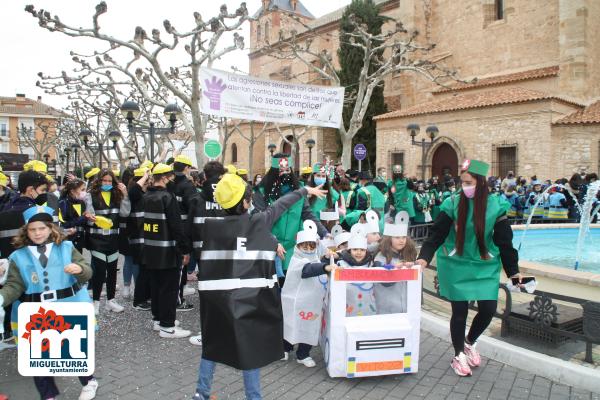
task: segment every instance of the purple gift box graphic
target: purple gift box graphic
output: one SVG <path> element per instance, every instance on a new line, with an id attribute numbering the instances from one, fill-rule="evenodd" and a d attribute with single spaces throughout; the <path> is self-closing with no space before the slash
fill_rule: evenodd
<path id="1" fill-rule="evenodd" d="M 226 86 L 221 79 L 217 79 L 216 75 L 212 77 L 211 81 L 205 79 L 206 89 L 204 93 L 210 101 L 210 109 L 215 110 L 220 110 L 220 106 L 221 94 L 226 88 Z"/>

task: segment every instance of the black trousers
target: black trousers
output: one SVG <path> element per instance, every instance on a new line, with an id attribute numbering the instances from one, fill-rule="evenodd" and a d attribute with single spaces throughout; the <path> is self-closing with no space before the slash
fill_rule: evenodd
<path id="1" fill-rule="evenodd" d="M 33 377 L 35 385 L 37 389 L 40 394 L 42 400 L 53 398 L 59 395 L 59 391 L 56 385 L 54 377 L 50 376 L 43 377 Z M 82 385 L 82 386 L 86 386 L 90 380 L 94 378 L 93 376 L 89 376 L 85 377 L 77 377 Z"/>
<path id="2" fill-rule="evenodd" d="M 3 323 L 4 331 L 3 337 L 8 338 L 12 336 L 11 318 L 12 310 L 12 303 L 5 307 L 4 308 L 5 313 L 4 320 L 1 322 Z M 0 336 L 0 341 L 2 338 L 0 334 Z"/>
<path id="3" fill-rule="evenodd" d="M 179 280 L 178 299 L 177 304 L 181 304 L 185 301 L 183 293 L 185 287 L 187 283 L 187 266 L 181 265 L 180 272 Z"/>
<path id="4" fill-rule="evenodd" d="M 135 283 L 133 299 L 133 306 L 137 305 L 147 301 L 151 298 L 151 293 L 148 275 L 148 270 L 144 266 L 140 264 L 139 267 L 139 272 L 137 281 Z"/>
<path id="5" fill-rule="evenodd" d="M 296 355 L 298 360 L 302 360 L 308 357 L 309 357 L 312 346 L 304 343 L 299 343 L 297 348 Z M 285 352 L 289 352 L 293 351 L 294 347 L 294 346 L 284 339 L 284 348 Z"/>
<path id="6" fill-rule="evenodd" d="M 175 323 L 181 268 L 172 268 L 168 269 L 147 269 L 151 293 L 151 309 L 154 321 L 158 321 L 162 327 L 174 327 Z"/>
<path id="7" fill-rule="evenodd" d="M 452 313 L 450 324 L 451 337 L 456 357 L 460 352 L 464 352 L 465 333 L 468 311 L 468 301 L 451 301 Z M 489 325 L 493 317 L 497 307 L 497 300 L 477 300 L 478 307 L 478 311 L 472 322 L 469 332 L 466 338 L 467 342 L 473 344 Z"/>
<path id="8" fill-rule="evenodd" d="M 93 295 L 93 301 L 99 301 L 100 299 L 102 288 L 106 281 L 107 300 L 111 300 L 115 297 L 117 277 L 117 267 L 118 259 L 109 263 L 92 255 L 91 264 L 93 271 L 92 283 Z"/>

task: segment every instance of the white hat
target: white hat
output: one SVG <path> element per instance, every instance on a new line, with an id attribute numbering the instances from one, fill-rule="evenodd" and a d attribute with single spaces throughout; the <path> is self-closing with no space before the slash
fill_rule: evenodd
<path id="1" fill-rule="evenodd" d="M 397 237 L 401 237 L 408 236 L 409 218 L 409 214 L 405 211 L 399 211 L 396 215 L 394 223 L 385 223 L 384 228 L 384 236 Z"/>
<path id="2" fill-rule="evenodd" d="M 369 210 L 365 215 L 366 219 L 365 230 L 365 234 L 374 233 L 380 233 L 379 218 L 378 214 L 373 210 Z"/>
<path id="3" fill-rule="evenodd" d="M 335 241 L 332 239 L 327 237 L 320 240 L 320 246 L 323 248 L 330 248 L 337 247 Z"/>
<path id="4" fill-rule="evenodd" d="M 368 245 L 366 237 L 361 235 L 352 235 L 348 241 L 348 249 L 367 249 L 367 245 Z"/>
<path id="5" fill-rule="evenodd" d="M 342 232 L 334 237 L 334 241 L 337 248 L 338 247 L 342 244 L 346 242 L 348 242 L 351 237 L 351 233 L 347 232 Z"/>
<path id="6" fill-rule="evenodd" d="M 337 210 L 333 211 L 320 211 L 320 220 L 325 221 L 336 221 L 340 219 L 339 214 L 340 213 Z"/>
<path id="7" fill-rule="evenodd" d="M 317 242 L 318 238 L 317 229 L 316 225 L 313 221 L 309 220 L 305 220 L 303 224 L 303 230 L 298 232 L 296 238 L 296 243 L 313 242 Z"/>
<path id="8" fill-rule="evenodd" d="M 357 223 L 351 227 L 351 232 L 352 236 L 362 236 L 366 238 L 367 233 L 366 232 L 366 224 Z"/>

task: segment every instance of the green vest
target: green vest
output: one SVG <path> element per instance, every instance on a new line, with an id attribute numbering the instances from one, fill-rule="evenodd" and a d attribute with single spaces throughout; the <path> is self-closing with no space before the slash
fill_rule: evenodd
<path id="1" fill-rule="evenodd" d="M 316 217 L 320 219 L 320 212 L 328 208 L 327 205 L 327 197 L 321 198 L 316 198 L 312 205 L 310 207 L 311 210 Z M 332 187 L 330 187 L 331 197 L 335 208 L 335 203 L 339 200 L 340 194 Z"/>
<path id="2" fill-rule="evenodd" d="M 414 218 L 415 216 L 415 211 L 413 202 L 413 198 L 415 194 L 413 191 L 408 189 L 406 179 L 401 179 L 403 180 L 398 180 L 391 185 L 395 185 L 394 202 L 394 206 L 397 212 L 402 211 L 408 211 L 409 217 Z"/>
<path id="3" fill-rule="evenodd" d="M 490 300 L 497 300 L 501 266 L 499 251 L 493 240 L 493 229 L 497 219 L 505 214 L 511 206 L 508 202 L 497 196 L 488 196 L 485 224 L 485 241 L 490 257 L 486 260 L 482 259 L 480 255 L 473 223 L 473 201 L 469 199 L 469 206 L 465 230 L 465 241 L 462 255 L 458 255 L 455 250 L 456 232 L 456 224 L 452 227 L 444 243 L 438 250 L 436 254 L 439 285 L 441 296 L 453 301 Z M 441 206 L 441 211 L 447 214 L 455 222 L 458 214 L 458 207 L 460 196 L 456 195 L 445 200 Z"/>
<path id="4" fill-rule="evenodd" d="M 427 193 L 419 194 L 421 193 L 415 193 L 418 202 L 423 209 L 423 211 L 415 210 L 414 222 L 417 224 L 422 224 L 426 223 L 424 211 L 430 211 L 431 212 L 430 206 L 429 201 L 430 203 L 430 195 Z"/>
<path id="5" fill-rule="evenodd" d="M 380 233 L 383 232 L 384 224 L 384 218 L 386 198 L 376 186 L 372 185 L 369 185 L 364 188 L 369 191 L 371 200 L 370 208 L 375 211 L 376 211 L 379 216 Z"/>
<path id="6" fill-rule="evenodd" d="M 438 205 L 442 196 L 442 193 L 438 191 L 438 190 L 434 188 L 429 191 L 430 198 L 434 198 L 435 202 L 433 206 L 431 206 L 431 216 L 434 221 L 435 221 L 440 212 L 440 205 Z"/>

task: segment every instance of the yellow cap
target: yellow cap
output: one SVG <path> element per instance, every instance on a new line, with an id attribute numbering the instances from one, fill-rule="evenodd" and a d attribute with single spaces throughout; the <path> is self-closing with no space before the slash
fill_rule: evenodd
<path id="1" fill-rule="evenodd" d="M 91 169 L 85 174 L 85 178 L 88 179 L 89 179 L 95 176 L 100 172 L 100 168 L 96 167 L 95 167 Z"/>
<path id="2" fill-rule="evenodd" d="M 51 183 L 55 182 L 54 178 L 51 176 L 47 174 L 45 174 L 45 176 L 49 183 Z"/>
<path id="3" fill-rule="evenodd" d="M 121 176 L 120 175 L 120 170 L 112 170 L 113 174 L 117 177 Z"/>
<path id="4" fill-rule="evenodd" d="M 99 215 L 95 215 L 95 225 L 102 229 L 110 229 L 113 227 L 113 223 L 111 219 Z"/>
<path id="5" fill-rule="evenodd" d="M 301 170 L 301 174 L 311 174 L 312 172 L 312 168 L 310 167 L 303 167 Z"/>
<path id="6" fill-rule="evenodd" d="M 247 175 L 248 173 L 249 172 L 245 169 L 238 169 L 237 172 L 238 175 Z"/>
<path id="7" fill-rule="evenodd" d="M 8 177 L 4 174 L 0 172 L 0 186 L 7 186 L 8 182 Z"/>
<path id="8" fill-rule="evenodd" d="M 23 165 L 24 171 L 32 170 L 35 171 L 45 173 L 47 172 L 47 165 L 43 161 L 37 160 L 32 160 Z"/>
<path id="9" fill-rule="evenodd" d="M 214 192 L 214 197 L 217 202 L 222 208 L 227 209 L 231 208 L 237 205 L 243 197 L 246 189 L 246 182 L 240 177 L 234 174 L 230 173 L 224 175 L 218 183 Z"/>
<path id="10" fill-rule="evenodd" d="M 144 175 L 149 169 L 146 167 L 141 167 L 134 170 L 134 176 L 136 177 L 140 177 L 144 176 Z"/>
<path id="11" fill-rule="evenodd" d="M 171 165 L 167 165 L 163 163 L 159 163 L 155 165 L 152 171 L 153 174 L 162 174 L 174 171 Z"/>
<path id="12" fill-rule="evenodd" d="M 3 169 L 1 165 L 0 166 L 0 172 L 4 170 Z"/>
<path id="13" fill-rule="evenodd" d="M 230 165 L 225 166 L 225 168 L 227 171 L 227 173 L 234 174 L 238 173 L 237 172 L 237 170 L 235 166 L 230 164 Z"/>
<path id="14" fill-rule="evenodd" d="M 192 162 L 190 158 L 184 155 L 179 155 L 175 157 L 174 162 L 176 162 L 184 164 L 189 166 L 193 166 Z"/>
<path id="15" fill-rule="evenodd" d="M 140 165 L 140 168 L 144 167 L 149 169 L 151 170 L 154 166 L 154 165 L 151 161 L 147 160 Z"/>

